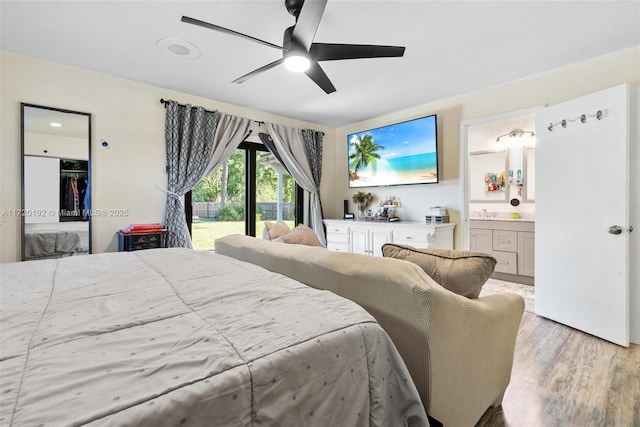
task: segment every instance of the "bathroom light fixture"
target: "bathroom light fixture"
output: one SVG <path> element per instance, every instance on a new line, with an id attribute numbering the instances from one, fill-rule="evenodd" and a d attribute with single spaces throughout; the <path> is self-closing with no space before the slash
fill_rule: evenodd
<path id="1" fill-rule="evenodd" d="M 58 128 L 62 127 L 62 124 L 56 122 L 52 122 L 48 124 L 52 127 L 56 127 Z"/>
<path id="2" fill-rule="evenodd" d="M 309 69 L 311 63 L 309 59 L 306 55 L 298 53 L 294 53 L 287 56 L 284 61 L 284 64 L 287 70 L 294 72 L 303 72 Z"/>
<path id="3" fill-rule="evenodd" d="M 517 137 L 521 137 L 525 134 L 529 134 L 531 137 L 535 137 L 535 133 L 532 131 L 527 131 L 517 128 L 503 135 L 499 136 L 496 138 L 496 142 L 500 142 L 501 139 L 508 136 L 508 137 L 512 138 Z"/>

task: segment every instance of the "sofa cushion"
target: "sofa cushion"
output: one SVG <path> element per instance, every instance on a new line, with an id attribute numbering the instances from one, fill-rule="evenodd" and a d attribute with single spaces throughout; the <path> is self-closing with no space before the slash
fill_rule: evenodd
<path id="1" fill-rule="evenodd" d="M 286 234 L 291 230 L 287 224 L 281 221 L 276 223 L 272 222 L 265 221 L 265 228 L 263 232 L 263 238 L 267 240 L 273 240 Z"/>
<path id="2" fill-rule="evenodd" d="M 300 244 L 310 246 L 322 246 L 315 233 L 312 229 L 307 226 L 303 224 L 298 224 L 294 229 L 283 235 L 277 238 L 270 240 L 276 242 L 282 242 L 292 244 Z"/>
<path id="3" fill-rule="evenodd" d="M 383 245 L 382 250 L 383 256 L 406 260 L 419 266 L 432 278 L 442 286 L 451 291 L 469 298 L 478 298 L 482 287 L 494 270 L 497 260 L 492 256 L 488 254 L 477 252 L 440 249 L 418 249 L 410 246 L 388 243 Z"/>

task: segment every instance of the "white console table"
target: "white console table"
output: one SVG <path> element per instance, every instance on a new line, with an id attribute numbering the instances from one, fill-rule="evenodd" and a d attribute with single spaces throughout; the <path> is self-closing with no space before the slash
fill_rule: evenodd
<path id="1" fill-rule="evenodd" d="M 325 219 L 327 238 L 327 248 L 332 251 L 357 253 L 374 256 L 382 256 L 381 248 L 384 243 L 394 243 L 407 245 L 419 248 L 454 249 L 454 223 L 437 224 L 433 225 L 417 221 L 401 221 L 393 222 L 371 221 L 360 221 L 336 219 Z"/>

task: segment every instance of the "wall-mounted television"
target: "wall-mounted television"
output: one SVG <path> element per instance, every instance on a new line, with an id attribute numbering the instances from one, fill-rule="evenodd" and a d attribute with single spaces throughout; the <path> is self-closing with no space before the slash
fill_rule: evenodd
<path id="1" fill-rule="evenodd" d="M 438 153 L 436 115 L 431 115 L 425 117 L 347 135 L 348 149 L 348 162 L 349 188 L 417 184 L 439 183 L 438 164 Z"/>

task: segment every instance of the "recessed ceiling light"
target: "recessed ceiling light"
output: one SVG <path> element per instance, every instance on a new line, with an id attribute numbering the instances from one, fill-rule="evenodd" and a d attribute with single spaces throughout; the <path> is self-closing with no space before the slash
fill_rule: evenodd
<path id="1" fill-rule="evenodd" d="M 54 122 L 51 122 L 50 125 L 52 127 L 62 127 L 62 124 Z"/>
<path id="2" fill-rule="evenodd" d="M 197 59 L 200 55 L 200 50 L 196 46 L 189 42 L 184 40 L 173 38 L 165 38 L 158 40 L 157 45 L 160 49 L 169 51 L 169 52 L 178 56 L 185 59 Z"/>

